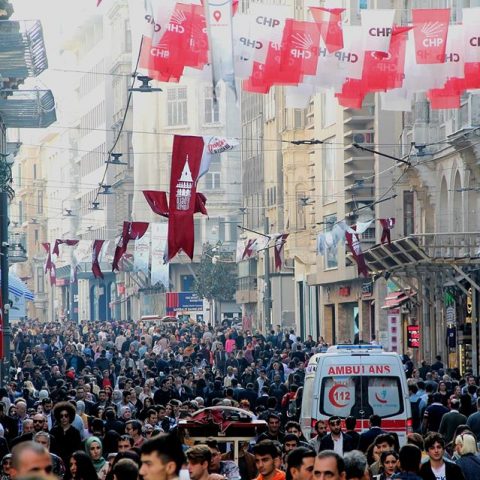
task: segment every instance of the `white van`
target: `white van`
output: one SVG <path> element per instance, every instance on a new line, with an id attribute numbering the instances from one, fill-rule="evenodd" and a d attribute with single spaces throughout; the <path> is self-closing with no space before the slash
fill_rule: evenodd
<path id="1" fill-rule="evenodd" d="M 301 410 L 299 422 L 303 433 L 306 438 L 310 438 L 312 435 L 312 409 L 314 386 L 318 360 L 325 353 L 318 353 L 311 356 L 305 371 L 305 375 L 303 389 Z"/>
<path id="2" fill-rule="evenodd" d="M 351 415 L 357 418 L 357 431 L 361 432 L 369 428 L 369 417 L 373 414 L 379 415 L 382 420 L 381 429 L 397 433 L 401 445 L 405 444 L 407 434 L 412 432 L 412 419 L 406 378 L 401 358 L 397 353 L 385 352 L 381 346 L 363 345 L 339 345 L 328 348 L 327 352 L 319 355 L 316 368 L 310 414 L 312 427 L 319 418 L 325 420 L 334 415 L 344 418 Z M 304 390 L 306 409 L 309 395 Z"/>

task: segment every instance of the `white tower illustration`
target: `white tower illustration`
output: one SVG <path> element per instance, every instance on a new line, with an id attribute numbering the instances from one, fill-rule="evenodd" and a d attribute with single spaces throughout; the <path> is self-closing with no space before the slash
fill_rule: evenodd
<path id="1" fill-rule="evenodd" d="M 184 168 L 177 184 L 176 189 L 176 194 L 177 210 L 185 211 L 189 210 L 192 189 L 193 185 L 193 181 L 188 161 L 188 156 L 187 156 Z"/>

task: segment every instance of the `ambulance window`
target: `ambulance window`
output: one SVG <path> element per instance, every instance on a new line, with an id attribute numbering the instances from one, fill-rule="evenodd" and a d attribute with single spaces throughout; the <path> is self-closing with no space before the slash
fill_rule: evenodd
<path id="1" fill-rule="evenodd" d="M 368 402 L 373 408 L 374 412 L 382 418 L 397 415 L 403 411 L 403 402 L 399 379 L 395 377 L 368 377 Z"/>
<path id="2" fill-rule="evenodd" d="M 367 418 L 374 413 L 383 418 L 397 415 L 403 412 L 403 402 L 400 379 L 396 377 L 370 376 L 336 376 L 323 378 L 320 394 L 320 413 L 327 416 L 337 415 L 343 417 L 352 415 L 358 418 Z"/>
<path id="3" fill-rule="evenodd" d="M 327 377 L 323 379 L 322 384 L 320 398 L 321 398 L 320 407 L 320 412 L 325 415 L 330 416 L 335 415 L 343 417 L 349 416 L 352 408 L 355 403 L 355 385 L 354 378 L 349 376 L 340 376 L 336 377 Z"/>

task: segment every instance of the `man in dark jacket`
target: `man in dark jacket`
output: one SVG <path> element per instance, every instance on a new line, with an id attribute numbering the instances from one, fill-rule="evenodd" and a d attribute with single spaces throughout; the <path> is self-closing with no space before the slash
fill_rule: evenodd
<path id="1" fill-rule="evenodd" d="M 320 443 L 320 451 L 327 450 L 333 450 L 338 454 L 343 457 L 343 454 L 350 451 L 354 449 L 353 440 L 350 436 L 342 432 L 341 421 L 340 417 L 336 416 L 333 416 L 329 418 L 328 422 L 330 433 L 329 433 L 323 437 Z"/>
<path id="2" fill-rule="evenodd" d="M 425 462 L 421 467 L 420 474 L 423 480 L 436 480 L 440 479 L 445 480 L 466 480 L 460 467 L 454 463 L 444 460 L 445 448 L 445 439 L 438 433 L 430 433 L 425 440 L 425 449 L 429 457 L 429 461 Z"/>
<path id="3" fill-rule="evenodd" d="M 370 445 L 372 444 L 379 435 L 386 433 L 385 431 L 381 429 L 381 419 L 378 415 L 374 414 L 369 417 L 370 429 L 360 434 L 359 444 L 358 449 L 365 453 Z"/>
<path id="4" fill-rule="evenodd" d="M 407 444 L 402 447 L 399 452 L 400 472 L 394 475 L 395 480 L 422 480 L 422 477 L 419 476 L 420 465 L 422 456 L 421 450 L 415 445 Z"/>

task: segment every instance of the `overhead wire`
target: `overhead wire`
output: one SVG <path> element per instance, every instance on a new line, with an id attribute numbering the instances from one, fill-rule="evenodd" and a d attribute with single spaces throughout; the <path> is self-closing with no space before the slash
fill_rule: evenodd
<path id="1" fill-rule="evenodd" d="M 110 160 L 111 156 L 115 149 L 117 145 L 123 130 L 128 114 L 131 101 L 133 94 L 133 88 L 135 84 L 137 77 L 138 68 L 141 56 L 144 38 L 143 35 L 140 44 L 134 71 L 132 75 L 132 81 L 130 89 L 128 95 L 124 113 L 117 135 L 113 143 L 112 147 L 108 150 L 107 157 L 107 162 Z M 108 169 L 110 164 L 106 162 L 105 166 L 104 173 L 100 182 L 98 190 L 93 203 L 97 201 L 99 195 L 107 175 Z"/>

